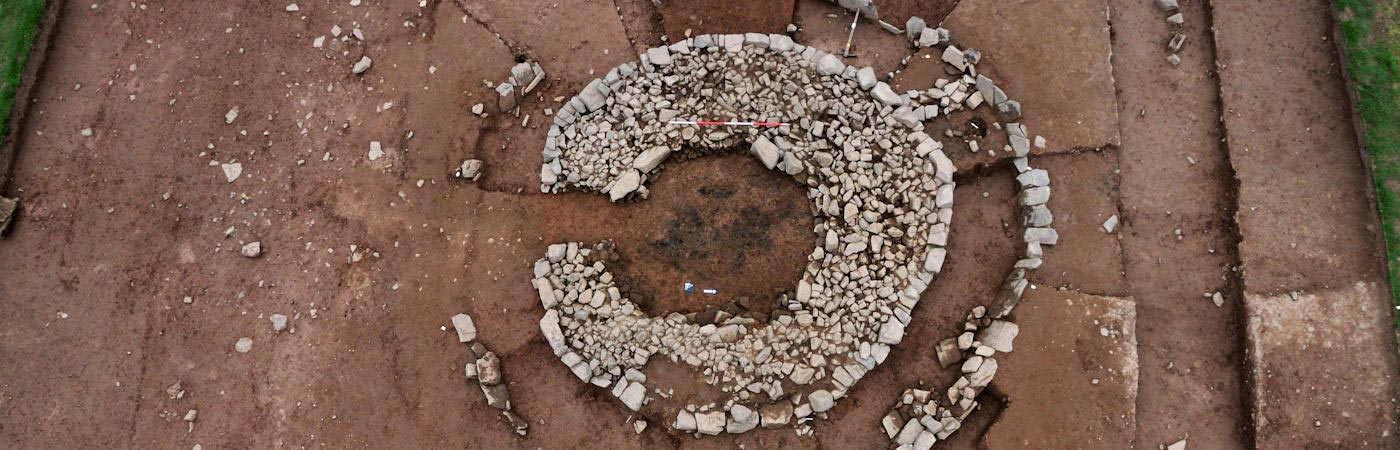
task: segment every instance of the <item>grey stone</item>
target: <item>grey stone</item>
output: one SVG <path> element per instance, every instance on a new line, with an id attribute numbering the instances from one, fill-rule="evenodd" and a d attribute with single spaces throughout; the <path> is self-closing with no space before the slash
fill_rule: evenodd
<path id="1" fill-rule="evenodd" d="M 766 168 L 770 169 L 774 169 L 782 153 L 778 147 L 764 136 L 759 136 L 754 142 L 751 147 L 751 152 L 760 159 Z"/>
<path id="2" fill-rule="evenodd" d="M 700 434 L 711 435 L 717 435 L 724 431 L 726 424 L 726 413 L 722 410 L 696 413 L 695 418 L 697 425 L 697 429 Z"/>
<path id="3" fill-rule="evenodd" d="M 622 175 L 615 181 L 610 190 L 609 194 L 611 201 L 615 202 L 636 191 L 641 186 L 641 174 L 636 170 L 630 169 L 624 171 Z"/>
<path id="4" fill-rule="evenodd" d="M 501 367 L 499 357 L 492 352 L 488 351 L 485 354 L 478 358 L 477 363 L 480 383 L 484 385 L 493 385 L 501 383 L 502 379 Z"/>
<path id="5" fill-rule="evenodd" d="M 1175 11 L 1179 9 L 1179 5 L 1178 0 L 1154 0 L 1157 6 L 1164 11 L 1169 12 Z"/>
<path id="6" fill-rule="evenodd" d="M 739 434 L 756 428 L 759 424 L 761 419 L 758 413 L 747 407 L 741 404 L 734 404 L 729 411 L 731 417 L 726 426 L 726 431 L 731 434 Z"/>
<path id="7" fill-rule="evenodd" d="M 862 89 L 868 90 L 874 87 L 877 81 L 876 74 L 873 68 L 869 67 L 863 67 L 857 71 L 857 80 Z"/>
<path id="8" fill-rule="evenodd" d="M 250 352 L 253 346 L 253 342 L 250 338 L 246 337 L 242 337 L 237 340 L 235 344 L 235 350 L 240 353 L 246 353 Z"/>
<path id="9" fill-rule="evenodd" d="M 1021 117 L 1021 106 L 1019 102 L 1014 100 L 1007 100 L 997 104 L 998 117 L 1004 122 L 1014 121 Z"/>
<path id="10" fill-rule="evenodd" d="M 901 342 L 904 332 L 904 324 L 894 318 L 890 318 L 880 329 L 878 338 L 880 343 L 894 345 Z"/>
<path id="11" fill-rule="evenodd" d="M 683 409 L 678 412 L 677 417 L 672 426 L 677 430 L 682 431 L 696 431 L 698 426 L 696 418 L 694 414 Z"/>
<path id="12" fill-rule="evenodd" d="M 998 352 L 1005 353 L 1009 353 L 1013 351 L 1013 342 L 1019 331 L 1019 327 L 1013 322 L 1002 320 L 995 320 L 977 332 L 977 340 L 986 346 L 990 347 Z"/>
<path id="13" fill-rule="evenodd" d="M 456 177 L 471 181 L 476 181 L 480 178 L 481 174 L 482 161 L 475 159 L 467 159 L 461 164 L 455 174 Z"/>
<path id="14" fill-rule="evenodd" d="M 964 53 L 955 46 L 950 45 L 944 49 L 941 57 L 942 61 L 946 62 L 961 71 L 966 71 L 967 63 Z"/>
<path id="15" fill-rule="evenodd" d="M 960 361 L 962 357 L 962 352 L 959 346 L 956 338 L 948 338 L 938 343 L 936 347 L 936 355 L 941 367 L 946 368 Z"/>
<path id="16" fill-rule="evenodd" d="M 606 97 L 601 89 L 602 85 L 602 80 L 595 79 L 581 90 L 577 97 L 583 104 L 586 110 L 589 112 L 599 109 L 606 104 Z"/>
<path id="17" fill-rule="evenodd" d="M 255 241 L 247 243 L 240 248 L 240 254 L 245 257 L 250 258 L 257 258 L 263 253 L 262 247 L 259 241 Z"/>
<path id="18" fill-rule="evenodd" d="M 1042 169 L 1032 169 L 1018 175 L 1017 178 L 1018 183 L 1023 187 L 1028 187 L 1049 186 L 1049 181 L 1048 172 Z"/>
<path id="19" fill-rule="evenodd" d="M 627 407 L 633 411 L 638 411 L 642 405 L 646 394 L 646 386 L 639 382 L 633 382 L 628 384 L 618 397 Z"/>
<path id="20" fill-rule="evenodd" d="M 652 64 L 662 66 L 671 65 L 673 61 L 669 51 L 667 47 L 653 47 L 646 50 L 646 55 Z"/>
<path id="21" fill-rule="evenodd" d="M 922 18 L 915 16 L 911 16 L 906 22 L 905 30 L 907 37 L 911 40 L 915 40 L 919 38 L 921 34 L 926 28 L 926 23 Z"/>
<path id="22" fill-rule="evenodd" d="M 495 88 L 498 95 L 498 110 L 503 113 L 514 110 L 518 105 L 518 100 L 515 91 L 515 86 L 510 83 L 502 83 Z"/>
<path id="23" fill-rule="evenodd" d="M 903 98 L 892 90 L 889 85 L 883 82 L 877 82 L 875 86 L 871 91 L 872 96 L 877 100 L 887 105 L 899 105 L 905 102 Z"/>
<path id="24" fill-rule="evenodd" d="M 507 386 L 503 384 L 496 384 L 492 385 L 484 384 L 479 385 L 484 394 L 488 405 L 494 408 L 505 411 L 511 409 L 510 396 Z"/>
<path id="25" fill-rule="evenodd" d="M 1119 219 L 1116 214 L 1109 217 L 1102 225 L 1103 228 L 1106 233 L 1113 233 L 1119 223 Z"/>
<path id="26" fill-rule="evenodd" d="M 670 147 L 664 146 L 655 146 L 644 151 L 634 159 L 632 166 L 643 173 L 649 173 L 661 164 L 669 155 L 672 151 Z"/>
<path id="27" fill-rule="evenodd" d="M 284 331 L 288 323 L 288 316 L 281 314 L 272 314 L 269 318 L 273 328 L 274 332 L 279 332 Z"/>
<path id="28" fill-rule="evenodd" d="M 844 72 L 846 65 L 836 56 L 831 54 L 827 54 L 818 61 L 817 69 L 819 74 L 830 76 L 840 74 Z"/>
<path id="29" fill-rule="evenodd" d="M 915 419 L 910 418 L 904 425 L 894 439 L 895 443 L 902 445 L 911 445 L 924 430 L 923 426 Z"/>
<path id="30" fill-rule="evenodd" d="M 1050 199 L 1050 188 L 1047 186 L 1041 186 L 1026 189 L 1021 192 L 1020 197 L 1020 204 L 1024 206 L 1032 206 L 1045 204 Z"/>
<path id="31" fill-rule="evenodd" d="M 367 56 L 362 56 L 352 67 L 352 72 L 355 74 L 362 74 L 371 68 L 372 64 L 372 59 Z"/>
<path id="32" fill-rule="evenodd" d="M 1058 234 L 1053 228 L 1027 228 L 1023 234 L 1023 239 L 1027 242 L 1037 242 L 1043 245 L 1055 245 L 1058 240 Z"/>
<path id="33" fill-rule="evenodd" d="M 477 330 L 471 317 L 464 313 L 460 313 L 451 318 L 452 325 L 456 332 L 460 342 L 465 343 L 476 340 Z"/>
<path id="34" fill-rule="evenodd" d="M 812 411 L 817 413 L 824 412 L 830 409 L 834 406 L 834 397 L 829 391 L 823 390 L 815 390 L 808 395 L 808 399 L 811 405 Z"/>
<path id="35" fill-rule="evenodd" d="M 773 429 L 785 426 L 790 422 L 793 415 L 793 405 L 788 402 L 784 401 L 779 403 L 769 404 L 761 408 L 761 427 L 769 429 Z"/>

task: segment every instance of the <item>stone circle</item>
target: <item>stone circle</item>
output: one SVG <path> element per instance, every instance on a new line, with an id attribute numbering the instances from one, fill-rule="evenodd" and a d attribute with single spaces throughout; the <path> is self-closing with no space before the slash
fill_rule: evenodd
<path id="1" fill-rule="evenodd" d="M 939 141 L 924 132 L 924 120 L 984 104 L 998 109 L 1012 101 L 975 69 L 977 53 L 944 46 L 963 56 L 956 78 L 938 81 L 929 91 L 896 92 L 870 69 L 848 66 L 837 56 L 793 42 L 786 34 L 701 35 L 649 51 L 593 81 L 557 112 L 545 144 L 541 172 L 542 192 L 589 191 L 607 194 L 613 202 L 647 198 L 647 181 L 671 162 L 745 148 L 768 168 L 783 173 L 807 188 L 819 244 L 809 254 L 805 271 L 792 292 L 779 295 L 774 313 L 648 315 L 624 294 L 606 265 L 612 244 L 561 243 L 552 245 L 534 267 L 534 284 L 545 312 L 539 326 L 551 349 L 580 380 L 611 391 L 629 410 L 639 410 L 650 401 L 645 367 L 654 355 L 689 365 L 728 396 L 723 402 L 687 406 L 674 413 L 673 428 L 699 434 L 739 433 L 754 429 L 798 425 L 800 434 L 812 416 L 822 416 L 903 339 L 910 314 L 944 263 L 952 214 L 955 168 Z M 1053 245 L 1056 236 L 1049 226 L 1048 177 L 1027 165 L 1028 146 L 1014 146 L 1015 165 L 1022 174 L 1022 204 L 1028 266 L 1039 266 L 1039 244 Z M 702 128 L 668 125 L 669 119 L 767 121 L 787 124 L 772 128 Z M 1027 140 L 1024 128 L 1012 122 L 1005 128 L 1014 143 Z M 1027 268 L 1018 262 L 1020 291 Z M 990 383 L 990 373 L 975 380 Z"/>

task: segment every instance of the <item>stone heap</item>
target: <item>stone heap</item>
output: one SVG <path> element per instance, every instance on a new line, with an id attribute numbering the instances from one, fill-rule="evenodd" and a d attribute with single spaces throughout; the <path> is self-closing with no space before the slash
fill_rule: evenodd
<path id="1" fill-rule="evenodd" d="M 504 380 L 500 358 L 481 343 L 475 340 L 477 332 L 471 317 L 466 314 L 458 314 L 452 318 L 452 323 L 460 342 L 468 343 L 473 356 L 472 360 L 465 365 L 465 376 L 470 381 L 476 381 L 483 393 L 488 405 L 501 411 L 503 416 L 517 434 L 523 436 L 528 433 L 528 422 L 513 411 L 509 390 Z"/>
<path id="2" fill-rule="evenodd" d="M 756 428 L 803 424 L 824 413 L 902 340 L 913 307 L 944 263 L 952 210 L 955 168 L 939 142 L 924 132 L 924 120 L 985 104 L 998 108 L 1001 117 L 1019 117 L 1020 109 L 974 68 L 979 55 L 947 46 L 944 57 L 959 73 L 926 91 L 896 92 L 869 68 L 847 67 L 839 57 L 794 42 L 787 35 L 746 34 L 698 36 L 649 51 L 590 83 L 556 114 L 543 151 L 541 190 L 550 193 L 578 190 L 606 193 L 613 201 L 647 198 L 646 182 L 670 159 L 688 159 L 744 147 L 770 169 L 784 173 L 808 188 L 820 244 L 809 253 L 806 269 L 793 291 L 778 296 L 775 313 L 646 315 L 625 295 L 605 264 L 611 254 L 610 244 L 555 243 L 535 265 L 533 282 L 545 311 L 539 327 L 553 351 L 580 380 L 609 390 L 633 411 L 649 403 L 644 367 L 653 355 L 690 365 L 729 397 L 719 404 L 690 405 L 675 413 L 674 428 L 699 434 L 739 433 Z M 1027 187 L 1020 197 L 1028 252 L 1057 239 L 1049 224 L 1047 175 L 1028 166 L 1025 128 L 1013 123 L 1007 126 L 1016 165 Z M 771 128 L 700 129 L 667 125 L 672 118 L 781 122 L 787 125 Z"/>
<path id="3" fill-rule="evenodd" d="M 495 89 L 499 96 L 498 105 L 500 112 L 505 113 L 514 110 L 522 99 L 536 88 L 545 78 L 545 73 L 541 66 L 535 61 L 527 61 L 519 63 L 512 67 L 511 72 L 507 80 L 497 85 Z"/>
<path id="4" fill-rule="evenodd" d="M 993 316 L 985 306 L 978 306 L 965 318 L 962 334 L 942 341 L 936 346 L 936 355 L 943 368 L 959 364 L 961 376 L 944 391 L 946 395 L 938 396 L 929 391 L 915 388 L 906 389 L 904 393 L 882 420 L 881 424 L 888 437 L 898 446 L 926 450 L 939 441 L 944 440 L 961 427 L 961 423 L 978 406 L 977 397 L 990 384 L 998 369 L 996 354 L 1012 352 L 1014 339 L 1019 332 L 1017 325 L 1005 319 L 1005 315 Z M 1017 267 L 1010 278 L 1016 278 L 1018 282 L 1005 284 L 997 299 L 1019 299 L 1019 290 L 1024 288 L 1024 269 Z M 1011 304 L 1000 304 L 999 308 L 1007 312 L 1015 306 Z"/>

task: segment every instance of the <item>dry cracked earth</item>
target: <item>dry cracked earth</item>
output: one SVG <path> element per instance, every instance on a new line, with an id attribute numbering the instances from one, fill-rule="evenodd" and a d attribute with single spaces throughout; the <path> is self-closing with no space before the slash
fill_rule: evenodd
<path id="1" fill-rule="evenodd" d="M 972 306 L 985 303 L 1015 259 L 1014 170 L 1005 158 L 951 145 L 959 182 L 947 265 L 919 303 L 903 342 L 805 437 L 788 428 L 698 439 L 670 429 L 669 418 L 631 415 L 606 392 L 578 382 L 542 339 L 530 268 L 551 242 L 616 240 L 622 263 L 614 271 L 642 295 L 677 290 L 687 280 L 722 293 L 650 305 L 660 311 L 696 311 L 736 297 L 765 298 L 793 287 L 813 242 L 802 189 L 742 154 L 685 161 L 654 180 L 646 202 L 622 205 L 595 194 L 538 194 L 540 160 L 551 111 L 590 81 L 648 48 L 690 33 L 787 32 L 802 44 L 836 52 L 845 42 L 850 15 L 826 1 L 640 1 L 300 1 L 296 12 L 269 2 L 88 2 L 58 4 L 12 155 L 0 156 L 0 190 L 23 201 L 13 230 L 0 246 L 0 439 L 13 447 L 228 448 L 382 447 L 433 448 L 878 448 L 890 445 L 878 420 L 905 387 L 944 385 L 956 375 L 940 368 L 932 350 Z M 904 0 L 880 3 L 882 19 L 901 25 L 912 15 L 949 28 L 960 45 L 982 51 L 980 67 L 1025 106 L 1025 124 L 1048 143 L 1032 152 L 1033 165 L 1050 170 L 1059 245 L 1049 250 L 1017 312 L 1021 334 L 981 405 L 946 448 L 1157 448 L 1186 439 L 1190 448 L 1397 448 L 1397 369 L 1395 337 L 1370 185 L 1353 126 L 1328 3 L 1314 1 L 1182 0 L 1180 26 L 1149 0 L 992 1 Z M 944 70 L 938 56 L 868 23 L 856 28 L 851 64 L 873 66 L 896 89 L 926 89 Z M 517 437 L 461 373 L 469 352 L 456 338 L 448 319 L 461 311 L 473 315 L 481 340 L 501 356 L 515 409 L 532 424 L 528 437 Z M 515 114 L 473 115 L 471 106 L 497 99 L 484 80 L 499 82 L 522 59 L 537 60 L 549 76 Z M 454 181 L 451 172 L 469 157 L 485 162 L 477 183 Z M 265 250 L 256 260 L 239 256 L 240 247 L 256 240 Z M 1172 33 L 1184 35 L 1176 65 L 1167 60 Z M 228 182 L 220 164 L 241 164 L 239 179 Z M 289 316 L 287 330 L 273 332 L 271 315 Z M 350 69 L 364 55 L 374 64 L 360 76 Z M 241 337 L 252 338 L 251 352 L 234 351 Z M 370 142 L 379 142 L 384 155 L 369 159 Z M 994 132 L 981 147 L 1004 146 Z"/>

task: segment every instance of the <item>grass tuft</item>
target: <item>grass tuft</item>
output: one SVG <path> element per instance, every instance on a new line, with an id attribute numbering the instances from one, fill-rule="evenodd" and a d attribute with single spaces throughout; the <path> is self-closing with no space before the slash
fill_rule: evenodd
<path id="1" fill-rule="evenodd" d="M 5 138 L 15 95 L 20 83 L 44 8 L 44 0 L 0 0 L 0 143 Z"/>
<path id="2" fill-rule="evenodd" d="M 1345 41 L 1346 65 L 1356 91 L 1357 107 L 1362 124 L 1364 143 L 1373 160 L 1373 173 L 1386 243 L 1387 263 L 1393 303 L 1400 308 L 1400 0 L 1337 0 L 1340 27 Z M 1400 314 L 1396 314 L 1397 326 L 1400 326 Z"/>

